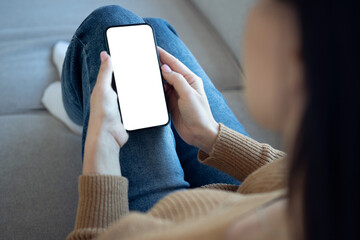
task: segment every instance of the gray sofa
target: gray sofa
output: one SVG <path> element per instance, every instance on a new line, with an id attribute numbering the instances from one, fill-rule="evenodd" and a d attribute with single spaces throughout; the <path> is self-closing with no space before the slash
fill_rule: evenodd
<path id="1" fill-rule="evenodd" d="M 224 95 L 230 106 L 252 137 L 259 141 L 269 143 L 275 147 L 279 147 L 279 140 L 277 136 L 257 127 L 248 115 L 242 99 L 243 91 L 241 64 L 241 41 L 246 13 L 254 0 L 128 0 L 121 1 L 101 0 L 35 0 L 29 1 L 13 0 L 0 2 L 0 170 L 0 239 L 64 239 L 74 226 L 77 204 L 77 179 L 81 172 L 81 137 L 74 134 L 61 122 L 48 113 L 41 103 L 41 98 L 44 90 L 51 82 L 60 80 L 51 61 L 51 48 L 58 40 L 70 40 L 77 27 L 90 12 L 100 6 L 112 4 L 119 4 L 144 17 L 162 17 L 176 28 L 180 36 L 197 58 L 216 86 Z"/>

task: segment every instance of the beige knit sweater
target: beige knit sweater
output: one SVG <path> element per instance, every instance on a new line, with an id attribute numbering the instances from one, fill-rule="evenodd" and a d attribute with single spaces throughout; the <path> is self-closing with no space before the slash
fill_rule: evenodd
<path id="1" fill-rule="evenodd" d="M 126 178 L 117 176 L 97 175 L 83 175 L 79 177 L 79 200 L 75 228 L 69 235 L 67 239 L 93 239 L 97 237 L 101 239 L 224 239 L 226 231 L 234 220 L 256 209 L 266 203 L 285 194 L 286 177 L 285 154 L 272 148 L 266 144 L 261 144 L 220 124 L 220 130 L 215 143 L 209 155 L 199 150 L 198 161 L 216 168 L 243 182 L 240 186 L 218 184 L 208 185 L 200 188 L 175 192 L 162 199 L 146 213 L 128 212 L 128 183 Z"/>

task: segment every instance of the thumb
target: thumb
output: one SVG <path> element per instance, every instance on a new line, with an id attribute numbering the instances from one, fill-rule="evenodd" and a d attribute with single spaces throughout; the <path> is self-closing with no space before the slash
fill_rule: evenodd
<path id="1" fill-rule="evenodd" d="M 97 83 L 104 85 L 110 86 L 111 85 L 112 77 L 112 71 L 113 71 L 111 59 L 109 55 L 108 55 L 106 51 L 102 51 L 100 54 L 101 64 L 99 71 L 98 77 L 97 79 Z"/>

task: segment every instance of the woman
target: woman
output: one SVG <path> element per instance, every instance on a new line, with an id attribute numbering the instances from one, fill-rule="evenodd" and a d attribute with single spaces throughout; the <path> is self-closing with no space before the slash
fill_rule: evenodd
<path id="1" fill-rule="evenodd" d="M 67 52 L 62 75 L 64 104 L 69 115 L 74 121 L 84 126 L 83 139 L 83 174 L 79 179 L 79 203 L 75 229 L 67 238 L 72 239 L 181 239 L 343 239 L 359 239 L 359 162 L 356 150 L 359 145 L 358 135 L 359 101 L 355 96 L 359 91 L 359 82 L 354 80 L 359 74 L 359 30 L 348 26 L 358 18 L 356 8 L 349 3 L 314 3 L 310 1 L 260 0 L 249 16 L 246 33 L 244 62 L 248 106 L 254 118 L 264 125 L 282 133 L 288 155 L 248 138 L 243 128 L 228 108 L 224 100 L 170 25 L 159 19 L 143 19 L 118 6 L 104 7 L 93 12 L 77 30 Z M 173 124 L 163 127 L 132 132 L 128 135 L 120 123 L 115 94 L 111 87 L 111 60 L 105 51 L 104 31 L 107 26 L 145 22 L 153 25 L 158 43 L 162 74 L 167 81 L 166 94 Z M 231 177 L 213 168 L 229 173 Z"/>

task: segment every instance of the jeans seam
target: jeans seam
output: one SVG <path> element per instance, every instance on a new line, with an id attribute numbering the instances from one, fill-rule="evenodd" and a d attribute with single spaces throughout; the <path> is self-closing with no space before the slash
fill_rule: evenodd
<path id="1" fill-rule="evenodd" d="M 73 38 L 77 40 L 82 46 L 84 48 L 85 48 L 85 44 L 82 42 L 80 38 L 79 39 L 75 33 Z"/>
<path id="2" fill-rule="evenodd" d="M 69 116 L 79 115 L 77 114 L 71 114 L 68 112 L 72 112 L 70 110 L 66 108 L 66 104 L 67 105 L 70 103 L 65 104 L 65 98 L 69 98 L 71 99 L 71 103 L 75 105 L 78 109 L 82 109 L 81 105 L 79 104 L 80 98 L 78 92 L 74 86 L 73 83 L 73 81 L 66 81 L 66 86 L 70 88 L 74 94 L 75 95 L 75 99 L 71 94 L 66 93 L 69 91 L 64 91 L 63 87 L 61 88 L 63 100 L 65 111 L 69 117 L 72 121 L 77 122 L 77 121 L 73 119 Z M 63 73 L 61 79 L 61 83 L 63 86 L 65 82 L 63 79 L 64 74 Z M 75 34 L 71 40 L 72 41 L 74 41 L 79 40 L 79 39 L 75 37 Z M 70 78 L 72 80 L 73 80 L 71 76 Z M 67 55 L 66 58 L 68 57 Z M 64 67 L 63 70 L 65 69 Z M 70 44 L 71 46 L 71 43 Z M 76 117 L 75 118 L 76 120 Z"/>
<path id="3" fill-rule="evenodd" d="M 82 125 L 84 125 L 84 101 L 83 97 L 84 93 L 82 92 L 82 98 L 81 100 L 77 90 L 76 89 L 73 85 L 72 83 L 71 86 L 76 95 L 77 99 L 78 100 L 76 104 L 79 105 L 79 109 L 82 109 Z M 73 39 L 79 43 L 81 44 L 82 50 L 86 52 L 86 48 L 85 50 L 86 45 L 74 34 Z M 82 82 L 82 77 L 81 80 L 81 92 L 82 90 L 83 92 L 84 84 Z M 86 58 L 86 65 L 88 65 L 87 60 L 87 54 L 85 54 Z M 82 102 L 82 106 L 81 107 L 80 102 Z"/>
<path id="4" fill-rule="evenodd" d="M 90 78 L 89 69 L 88 65 L 89 66 L 88 56 L 89 56 L 87 49 L 87 45 L 83 45 L 83 52 L 85 56 L 86 70 L 86 75 L 85 79 L 89 79 L 89 83 L 87 84 L 88 90 L 87 88 L 89 95 L 89 104 L 90 104 L 90 100 L 92 92 Z M 85 117 L 86 113 L 84 113 L 85 110 L 86 112 L 86 110 L 83 106 L 83 117 L 83 121 L 85 121 Z M 90 105 L 89 106 L 89 115 L 90 113 Z M 84 102 L 83 100 L 83 104 L 84 106 Z M 95 83 L 96 85 L 96 80 Z M 83 94 L 84 96 L 84 93 Z"/>

